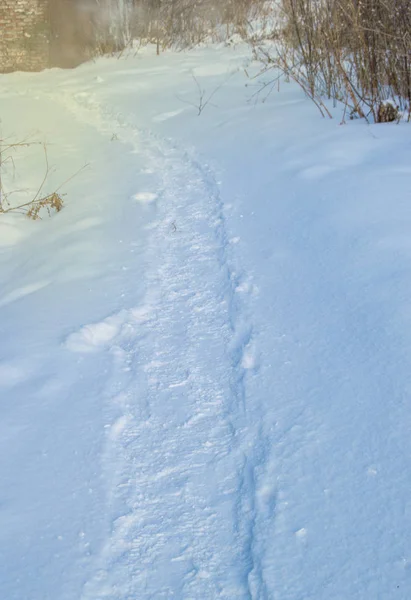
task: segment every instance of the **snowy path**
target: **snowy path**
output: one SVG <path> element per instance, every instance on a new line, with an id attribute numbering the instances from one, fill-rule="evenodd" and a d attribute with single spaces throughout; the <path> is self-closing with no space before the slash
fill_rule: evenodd
<path id="1" fill-rule="evenodd" d="M 112 370 L 105 386 L 108 426 L 104 463 L 109 489 L 109 535 L 95 566 L 96 574 L 85 587 L 84 599 L 137 597 L 144 590 L 145 598 L 263 598 L 263 584 L 253 543 L 253 528 L 256 517 L 253 478 L 253 446 L 245 453 L 243 433 L 245 429 L 244 381 L 247 371 L 254 368 L 251 322 L 237 297 L 238 276 L 230 268 L 229 257 L 230 249 L 225 230 L 222 202 L 212 173 L 170 142 L 134 128 L 120 117 L 114 117 L 87 98 L 86 107 L 69 103 L 75 115 L 105 132 L 114 132 L 118 143 L 127 144 L 133 153 L 143 153 L 147 172 L 162 173 L 160 188 L 136 192 L 135 201 L 155 203 L 156 213 L 145 254 L 146 272 L 144 276 L 146 295 L 143 303 L 85 327 L 66 340 L 69 351 L 90 354 L 91 362 L 100 351 L 112 355 Z"/>

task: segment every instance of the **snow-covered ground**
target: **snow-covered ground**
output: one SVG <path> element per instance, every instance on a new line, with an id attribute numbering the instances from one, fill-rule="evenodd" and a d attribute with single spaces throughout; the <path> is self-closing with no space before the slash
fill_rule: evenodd
<path id="1" fill-rule="evenodd" d="M 263 101 L 254 97 L 256 81 L 248 80 L 243 70 L 249 51 L 221 46 L 155 56 L 152 48 L 136 56 L 100 60 L 74 70 L 0 76 L 0 102 L 3 136 L 15 141 L 28 137 L 46 142 L 52 171 L 46 186 L 51 191 L 87 163 L 87 167 L 64 186 L 66 208 L 54 217 L 33 223 L 18 215 L 0 215 L 0 600 L 410 600 L 411 588 L 411 133 L 407 124 L 369 126 L 359 121 L 340 126 L 341 113 L 335 109 L 335 120 L 323 120 L 297 87 L 285 83 Z M 40 148 L 32 145 L 15 153 L 15 160 L 4 165 L 7 188 L 37 188 L 44 173 Z M 199 117 L 200 89 L 207 104 Z"/>

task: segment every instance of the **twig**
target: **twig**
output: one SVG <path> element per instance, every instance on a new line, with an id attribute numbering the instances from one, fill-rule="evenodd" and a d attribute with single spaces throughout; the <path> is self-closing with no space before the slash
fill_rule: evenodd
<path id="1" fill-rule="evenodd" d="M 176 96 L 180 101 L 184 103 L 194 107 L 197 111 L 197 115 L 200 116 L 207 105 L 212 105 L 210 106 L 217 107 L 210 102 L 217 92 L 228 82 L 230 78 L 234 75 L 235 71 L 230 73 L 229 73 L 225 80 L 220 83 L 207 97 L 206 90 L 203 89 L 200 84 L 193 72 L 192 77 L 194 81 L 198 91 L 198 101 L 194 102 L 184 99 L 177 95 Z"/>

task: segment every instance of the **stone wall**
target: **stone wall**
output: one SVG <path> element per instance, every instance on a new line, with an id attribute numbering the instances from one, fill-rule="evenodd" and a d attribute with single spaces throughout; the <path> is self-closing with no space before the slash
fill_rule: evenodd
<path id="1" fill-rule="evenodd" d="M 17 70 L 36 71 L 49 66 L 49 0 L 0 0 L 0 72 L 8 72 Z"/>

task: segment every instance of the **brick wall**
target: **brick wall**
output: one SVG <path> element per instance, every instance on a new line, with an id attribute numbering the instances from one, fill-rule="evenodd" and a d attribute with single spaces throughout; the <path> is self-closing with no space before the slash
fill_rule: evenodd
<path id="1" fill-rule="evenodd" d="M 0 0 L 0 72 L 8 72 L 18 70 L 24 70 L 35 71 L 47 67 L 49 63 L 49 14 L 48 10 L 49 0 Z"/>

